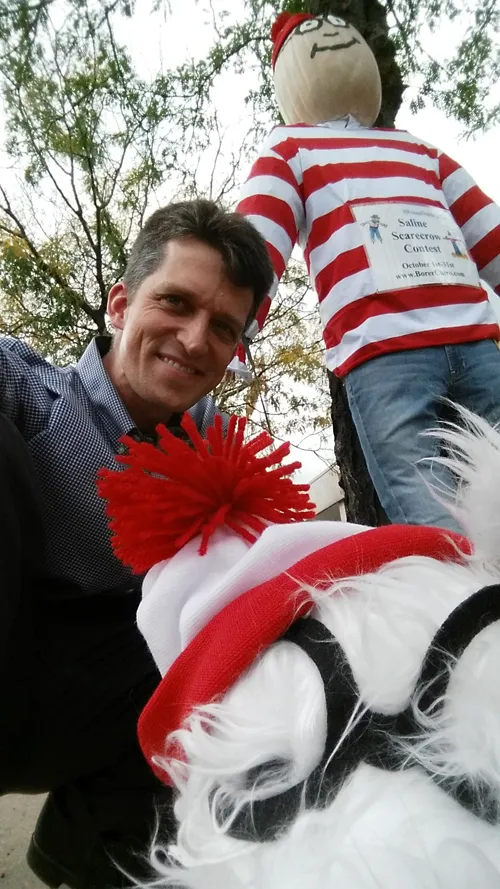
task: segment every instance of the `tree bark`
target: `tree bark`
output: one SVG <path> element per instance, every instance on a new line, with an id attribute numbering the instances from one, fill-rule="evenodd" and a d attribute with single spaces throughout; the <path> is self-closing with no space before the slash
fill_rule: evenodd
<path id="1" fill-rule="evenodd" d="M 383 127 L 394 127 L 396 115 L 401 103 L 405 87 L 395 56 L 395 46 L 389 35 L 386 7 L 377 0 L 305 0 L 303 10 L 316 15 L 329 14 L 339 15 L 358 29 L 373 51 L 379 67 L 382 83 L 382 106 L 376 125 Z M 363 453 L 351 415 L 343 382 L 333 374 L 328 373 L 332 405 L 332 422 L 335 441 L 335 453 L 340 473 L 340 482 L 345 495 L 346 514 L 349 521 L 371 525 L 387 524 L 388 520 L 381 506 L 367 469 Z"/>

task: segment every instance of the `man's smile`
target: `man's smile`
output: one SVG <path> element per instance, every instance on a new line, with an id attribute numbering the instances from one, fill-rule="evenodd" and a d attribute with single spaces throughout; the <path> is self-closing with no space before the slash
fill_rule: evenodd
<path id="1" fill-rule="evenodd" d="M 179 373 L 190 375 L 195 375 L 201 373 L 198 369 L 192 365 L 171 356 L 160 354 L 158 357 L 168 366 L 172 368 Z"/>

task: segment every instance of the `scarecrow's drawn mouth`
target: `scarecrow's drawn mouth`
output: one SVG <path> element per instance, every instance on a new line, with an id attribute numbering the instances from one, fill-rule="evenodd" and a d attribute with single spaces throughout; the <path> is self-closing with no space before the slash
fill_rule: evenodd
<path id="1" fill-rule="evenodd" d="M 321 46 L 316 43 L 313 46 L 311 50 L 310 57 L 314 58 L 317 53 L 325 51 L 331 51 L 344 49 L 349 48 L 355 44 L 361 42 L 354 36 L 349 42 L 345 43 L 339 43 L 328 45 L 323 45 Z"/>

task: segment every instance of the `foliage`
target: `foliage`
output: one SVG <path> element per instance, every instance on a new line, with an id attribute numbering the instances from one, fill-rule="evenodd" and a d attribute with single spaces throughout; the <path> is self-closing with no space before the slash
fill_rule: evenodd
<path id="1" fill-rule="evenodd" d="M 208 144 L 212 116 L 205 115 L 204 127 L 197 126 L 196 109 L 189 116 L 184 107 L 182 78 L 174 73 L 160 74 L 149 83 L 138 75 L 127 52 L 115 39 L 112 15 L 120 9 L 131 12 L 125 3 L 76 2 L 41 3 L 36 10 L 36 19 L 4 36 L 2 85 L 6 118 L 6 150 L 13 172 L 0 189 L 0 277 L 3 331 L 23 334 L 58 361 L 75 359 L 95 332 L 106 332 L 105 308 L 108 290 L 124 270 L 129 242 L 140 226 L 156 190 L 167 180 L 173 190 L 181 188 L 192 172 L 184 148 L 190 143 L 192 153 L 201 153 Z M 24 4 L 29 13 L 35 15 L 35 4 Z"/>

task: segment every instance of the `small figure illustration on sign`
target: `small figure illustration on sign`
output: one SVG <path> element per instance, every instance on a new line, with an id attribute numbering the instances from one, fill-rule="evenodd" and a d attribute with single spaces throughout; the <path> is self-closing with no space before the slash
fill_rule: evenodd
<path id="1" fill-rule="evenodd" d="M 377 239 L 381 244 L 383 240 L 380 231 L 380 224 L 387 228 L 387 225 L 381 222 L 379 215 L 373 214 L 368 221 L 362 223 L 362 225 L 369 225 L 369 229 L 371 241 L 373 244 Z"/>
<path id="2" fill-rule="evenodd" d="M 467 253 L 462 251 L 457 238 L 448 231 L 445 239 L 450 241 L 453 249 L 452 255 L 458 258 L 468 258 Z"/>

